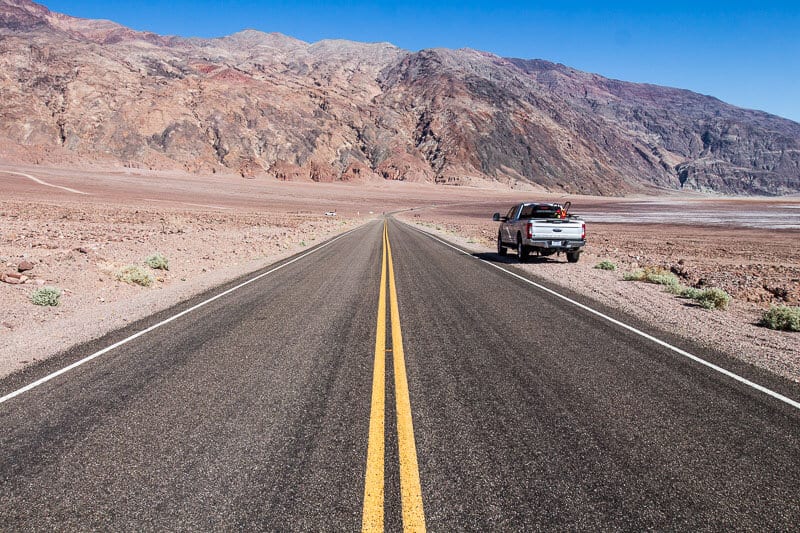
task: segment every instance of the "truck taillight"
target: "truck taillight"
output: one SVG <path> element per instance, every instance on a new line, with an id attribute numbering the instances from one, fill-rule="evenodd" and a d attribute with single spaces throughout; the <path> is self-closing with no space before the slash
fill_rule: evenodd
<path id="1" fill-rule="evenodd" d="M 586 227 L 585 223 L 582 223 L 582 232 L 581 239 L 584 240 L 585 240 L 586 236 Z"/>
<path id="2" fill-rule="evenodd" d="M 527 232 L 527 237 L 528 239 L 532 239 L 533 237 L 533 224 L 529 222 L 526 226 Z"/>

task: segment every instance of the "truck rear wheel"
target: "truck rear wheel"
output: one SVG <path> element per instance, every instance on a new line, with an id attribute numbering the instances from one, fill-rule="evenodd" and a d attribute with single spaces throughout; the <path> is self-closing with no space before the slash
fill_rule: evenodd
<path id="1" fill-rule="evenodd" d="M 503 256 L 505 256 L 507 252 L 507 248 L 504 245 L 502 241 L 502 234 L 498 232 L 497 243 L 497 251 L 498 255 Z"/>
<path id="2" fill-rule="evenodd" d="M 528 248 L 524 245 L 522 240 L 521 235 L 518 234 L 517 239 L 517 258 L 519 262 L 524 262 L 528 259 L 529 252 Z"/>
<path id="3" fill-rule="evenodd" d="M 580 257 L 580 253 L 581 252 L 578 251 L 574 252 L 567 252 L 566 256 L 569 263 L 577 263 Z"/>

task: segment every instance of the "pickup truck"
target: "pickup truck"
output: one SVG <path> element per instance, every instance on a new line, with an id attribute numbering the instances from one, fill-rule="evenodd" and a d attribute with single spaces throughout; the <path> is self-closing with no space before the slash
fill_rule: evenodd
<path id="1" fill-rule="evenodd" d="M 585 244 L 585 223 L 576 216 L 568 214 L 570 202 L 564 204 L 528 202 L 514 205 L 503 217 L 498 213 L 493 214 L 493 220 L 501 222 L 497 237 L 497 251 L 499 255 L 505 255 L 508 247 L 515 249 L 518 260 L 523 263 L 531 252 L 544 256 L 565 252 L 568 262 L 574 263 L 579 260 L 582 248 Z"/>

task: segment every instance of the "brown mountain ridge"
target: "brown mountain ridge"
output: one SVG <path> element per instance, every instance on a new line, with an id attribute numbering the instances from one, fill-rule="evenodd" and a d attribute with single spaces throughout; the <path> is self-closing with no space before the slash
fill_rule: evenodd
<path id="1" fill-rule="evenodd" d="M 112 165 L 197 172 L 235 171 L 243 176 L 273 176 L 279 179 L 329 181 L 409 180 L 457 185 L 532 184 L 556 191 L 596 194 L 618 194 L 657 189 L 772 195 L 800 193 L 800 124 L 767 113 L 737 108 L 711 97 L 677 89 L 612 80 L 541 60 L 509 59 L 474 50 L 427 49 L 412 53 L 389 44 L 325 40 L 311 44 L 287 36 L 248 30 L 218 39 L 180 38 L 135 31 L 112 22 L 79 19 L 56 13 L 28 0 L 0 0 L 0 156 L 7 161 L 48 164 Z"/>

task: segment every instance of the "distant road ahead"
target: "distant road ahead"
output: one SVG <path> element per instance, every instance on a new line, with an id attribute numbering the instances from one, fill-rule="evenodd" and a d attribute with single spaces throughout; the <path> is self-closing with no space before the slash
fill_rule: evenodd
<path id="1" fill-rule="evenodd" d="M 0 530 L 306 530 L 353 531 L 363 528 L 453 530 L 795 530 L 800 522 L 800 410 L 726 377 L 395 221 L 372 223 L 96 358 L 0 404 Z M 34 380 L 203 301 L 212 293 L 18 376 L 0 382 L 3 396 Z M 800 399 L 798 387 L 776 381 L 785 395 Z"/>

